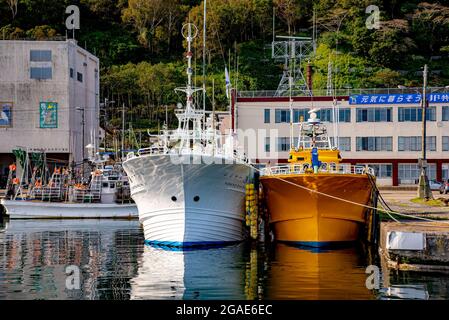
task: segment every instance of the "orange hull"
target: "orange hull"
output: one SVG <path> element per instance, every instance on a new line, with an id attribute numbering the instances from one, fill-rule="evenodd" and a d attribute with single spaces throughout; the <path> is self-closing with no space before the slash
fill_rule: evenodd
<path id="1" fill-rule="evenodd" d="M 345 202 L 306 190 L 294 185 L 299 185 L 329 195 L 365 205 L 370 202 L 371 190 L 370 181 L 366 175 L 338 174 L 298 174 L 292 175 L 262 176 L 261 180 L 270 216 L 270 221 L 276 240 L 301 243 L 306 245 L 319 246 L 357 240 L 360 234 L 360 226 L 365 223 L 365 214 L 366 210 L 364 207 Z"/>

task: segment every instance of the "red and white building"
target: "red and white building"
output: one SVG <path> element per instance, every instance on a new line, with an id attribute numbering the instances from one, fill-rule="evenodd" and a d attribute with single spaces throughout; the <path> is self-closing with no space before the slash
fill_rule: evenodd
<path id="1" fill-rule="evenodd" d="M 421 150 L 422 122 L 421 96 L 412 89 L 406 91 L 415 93 L 404 93 L 404 90 L 386 90 L 378 89 L 375 94 L 360 92 L 356 94 L 336 97 L 337 107 L 333 108 L 333 96 L 317 96 L 311 97 L 301 96 L 293 97 L 293 122 L 298 122 L 300 118 L 307 119 L 309 109 L 319 108 L 318 116 L 324 122 L 328 122 L 328 134 L 333 138 L 339 136 L 339 148 L 345 163 L 358 164 L 368 164 L 375 169 L 380 185 L 417 185 L 420 171 L 418 161 L 422 154 Z M 288 97 L 263 96 L 243 92 L 233 95 L 231 112 L 233 116 L 232 122 L 234 129 L 239 132 L 239 140 L 252 162 L 276 164 L 287 161 L 290 145 L 290 105 Z M 441 181 L 449 178 L 449 93 L 438 93 L 440 88 L 431 88 L 428 95 L 427 128 L 427 155 L 429 179 Z M 294 137 L 299 134 L 298 126 L 294 126 Z M 257 154 L 253 151 L 256 146 Z"/>

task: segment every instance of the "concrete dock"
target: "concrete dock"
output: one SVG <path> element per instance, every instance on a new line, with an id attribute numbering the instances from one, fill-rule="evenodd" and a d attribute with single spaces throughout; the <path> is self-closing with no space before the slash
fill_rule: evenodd
<path id="1" fill-rule="evenodd" d="M 449 272 L 449 223 L 435 222 L 428 222 L 409 221 L 405 222 L 382 222 L 380 234 L 381 239 L 380 243 L 379 252 L 387 267 L 391 269 L 414 271 L 440 271 Z"/>

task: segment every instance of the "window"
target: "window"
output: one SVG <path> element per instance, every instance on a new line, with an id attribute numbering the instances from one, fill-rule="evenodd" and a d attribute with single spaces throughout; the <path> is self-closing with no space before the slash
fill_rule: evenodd
<path id="1" fill-rule="evenodd" d="M 357 108 L 357 122 L 391 122 L 392 120 L 392 108 Z"/>
<path id="2" fill-rule="evenodd" d="M 265 137 L 265 152 L 270 152 L 270 137 Z"/>
<path id="3" fill-rule="evenodd" d="M 324 122 L 333 122 L 333 110 L 329 108 L 325 109 L 323 109 L 319 110 L 317 115 L 320 120 Z"/>
<path id="4" fill-rule="evenodd" d="M 338 138 L 339 144 L 339 150 L 342 151 L 351 151 L 351 137 L 340 137 Z M 334 137 L 330 137 L 331 142 L 332 146 L 336 146 L 336 144 L 334 142 Z"/>
<path id="5" fill-rule="evenodd" d="M 414 136 L 408 137 L 401 136 L 399 137 L 398 138 L 398 151 L 421 151 L 422 149 L 422 138 L 418 136 Z M 434 136 L 427 136 L 426 139 L 426 150 L 429 151 L 436 151 L 436 137 Z"/>
<path id="6" fill-rule="evenodd" d="M 74 69 L 72 68 L 70 68 L 70 78 L 74 78 Z"/>
<path id="7" fill-rule="evenodd" d="M 290 138 L 288 137 L 280 137 L 278 138 L 277 147 L 277 152 L 288 151 L 290 150 Z"/>
<path id="8" fill-rule="evenodd" d="M 442 109 L 442 120 L 445 121 L 449 121 L 449 107 L 447 106 L 443 106 Z"/>
<path id="9" fill-rule="evenodd" d="M 79 72 L 77 72 L 77 79 L 79 82 L 83 82 L 83 74 Z"/>
<path id="10" fill-rule="evenodd" d="M 398 121 L 401 122 L 418 122 L 422 121 L 422 108 L 418 107 L 399 107 L 398 110 Z M 427 120 L 432 121 L 436 121 L 436 107 L 430 107 L 426 110 L 426 114 Z"/>
<path id="11" fill-rule="evenodd" d="M 400 184 L 418 184 L 419 180 L 420 173 L 420 169 L 418 164 L 408 164 L 400 163 L 398 166 L 398 176 Z M 436 164 L 428 163 L 427 173 L 430 180 L 436 180 Z"/>
<path id="12" fill-rule="evenodd" d="M 375 176 L 378 178 L 391 178 L 392 176 L 392 164 L 374 164 L 370 163 L 372 164 L 365 164 L 367 165 L 374 170 Z M 356 164 L 359 165 L 366 165 L 364 164 Z"/>
<path id="13" fill-rule="evenodd" d="M 39 80 L 52 79 L 52 68 L 50 67 L 31 67 L 30 70 L 30 78 L 33 79 Z"/>
<path id="14" fill-rule="evenodd" d="M 351 110 L 348 108 L 341 108 L 343 109 L 339 109 L 339 122 L 351 122 Z"/>
<path id="15" fill-rule="evenodd" d="M 275 112 L 275 123 L 289 123 L 290 121 L 290 110 L 286 109 L 276 109 Z"/>
<path id="16" fill-rule="evenodd" d="M 293 112 L 293 120 L 294 122 L 307 121 L 309 118 L 309 110 L 311 109 L 294 109 Z"/>
<path id="17" fill-rule="evenodd" d="M 359 151 L 392 151 L 392 137 L 357 137 L 356 139 L 357 145 L 356 150 Z"/>
<path id="18" fill-rule="evenodd" d="M 449 163 L 443 163 L 442 166 L 442 177 L 445 182 L 448 178 L 449 180 Z"/>
<path id="19" fill-rule="evenodd" d="M 449 151 L 449 136 L 443 136 L 442 139 L 442 151 Z"/>
<path id="20" fill-rule="evenodd" d="M 33 62 L 51 62 L 52 60 L 52 54 L 51 50 L 31 50 L 30 53 L 30 61 Z"/>
<path id="21" fill-rule="evenodd" d="M 264 112 L 264 123 L 270 123 L 270 109 L 265 109 Z"/>

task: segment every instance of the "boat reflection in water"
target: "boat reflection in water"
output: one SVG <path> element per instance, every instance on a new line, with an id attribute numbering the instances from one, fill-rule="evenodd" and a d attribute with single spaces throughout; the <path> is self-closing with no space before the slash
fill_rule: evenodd
<path id="1" fill-rule="evenodd" d="M 363 255 L 354 247 L 336 249 L 325 251 L 314 248 L 296 247 L 281 243 L 277 243 L 271 252 L 270 265 L 267 275 L 265 294 L 265 299 L 291 299 L 306 300 L 349 299 L 360 300 L 375 299 L 373 292 L 367 289 L 365 283 L 368 275 L 365 274 L 366 262 Z"/>
<path id="2" fill-rule="evenodd" d="M 9 220 L 6 230 L 4 221 L 0 233 L 0 300 L 11 299 L 129 299 L 129 280 L 135 276 L 137 260 L 141 253 L 141 245 L 143 238 L 138 221 L 120 220 Z M 66 287 L 67 278 L 66 269 L 69 265 L 79 267 L 80 273 L 79 289 Z"/>
<path id="3" fill-rule="evenodd" d="M 211 248 L 184 250 L 171 249 L 167 247 L 161 247 L 146 245 L 139 265 L 138 275 L 131 282 L 131 299 L 179 299 L 198 300 L 221 299 L 245 299 L 250 298 L 245 295 L 245 287 L 248 265 L 245 261 L 247 251 L 244 244 Z"/>

